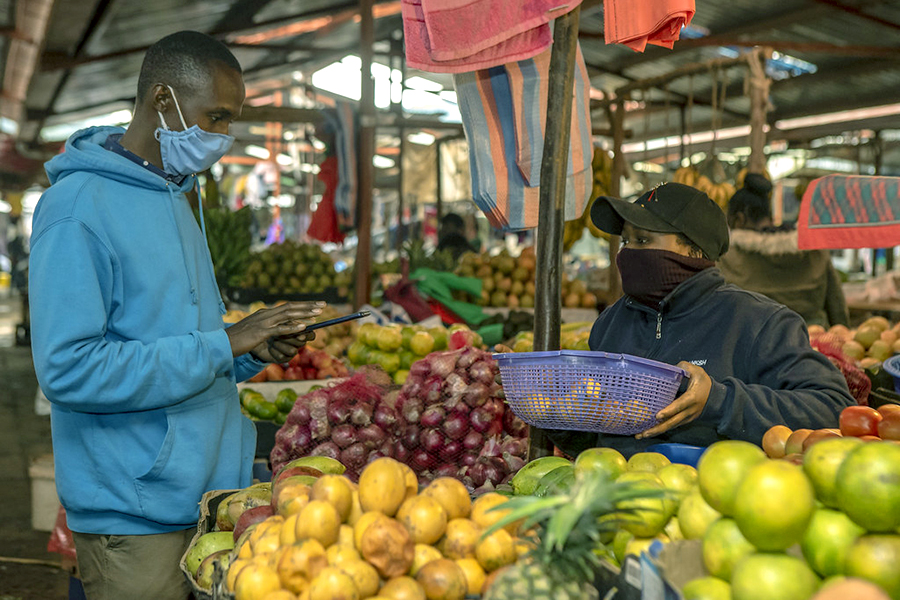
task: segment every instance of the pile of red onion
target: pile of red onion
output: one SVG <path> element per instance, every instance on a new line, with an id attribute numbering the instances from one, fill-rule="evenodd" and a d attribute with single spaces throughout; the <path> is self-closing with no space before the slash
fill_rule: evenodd
<path id="1" fill-rule="evenodd" d="M 347 469 L 347 475 L 354 480 L 365 465 L 381 456 L 388 456 L 410 465 L 423 483 L 442 476 L 457 477 L 472 490 L 494 486 L 504 482 L 523 465 L 527 447 L 527 425 L 513 414 L 499 395 L 500 387 L 496 380 L 498 368 L 490 353 L 471 347 L 433 353 L 412 365 L 408 378 L 399 392 L 391 391 L 375 370 L 360 372 L 341 384 L 312 392 L 298 399 L 277 436 L 271 459 L 273 470 L 298 456 L 325 455 L 341 461 Z"/>

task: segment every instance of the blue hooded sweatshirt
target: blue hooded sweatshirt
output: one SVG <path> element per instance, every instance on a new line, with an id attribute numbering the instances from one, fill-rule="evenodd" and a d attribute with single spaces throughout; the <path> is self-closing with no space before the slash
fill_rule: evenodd
<path id="1" fill-rule="evenodd" d="M 234 359 L 222 319 L 225 309 L 217 287 L 208 248 L 184 194 L 195 182 L 191 176 L 178 185 L 103 147 L 108 135 L 124 133 L 121 128 L 101 127 L 80 130 L 68 140 L 64 152 L 45 165 L 52 185 L 39 200 L 34 217 L 30 261 L 30 304 L 34 363 L 39 383 L 52 404 L 51 417 L 57 489 L 73 532 L 127 535 L 164 533 L 196 526 L 200 496 L 211 489 L 231 489 L 250 485 L 256 428 L 241 414 L 236 382 L 250 377 L 265 366 L 247 355 Z"/>

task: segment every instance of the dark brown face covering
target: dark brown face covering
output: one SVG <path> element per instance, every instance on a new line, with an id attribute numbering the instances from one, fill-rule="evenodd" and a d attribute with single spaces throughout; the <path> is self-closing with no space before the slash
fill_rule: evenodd
<path id="1" fill-rule="evenodd" d="M 633 249 L 625 248 L 618 253 L 616 260 L 622 279 L 623 292 L 637 301 L 650 307 L 656 309 L 662 300 L 679 285 L 694 275 L 716 264 L 712 261 L 702 258 L 689 257 L 665 250 L 651 249 Z"/>

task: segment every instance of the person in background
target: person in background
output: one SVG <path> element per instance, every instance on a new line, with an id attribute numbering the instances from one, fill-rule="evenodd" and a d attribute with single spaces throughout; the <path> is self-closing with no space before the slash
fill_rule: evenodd
<path id="1" fill-rule="evenodd" d="M 780 423 L 793 429 L 837 427 L 840 410 L 855 403 L 840 372 L 821 354 L 811 349 L 805 324 L 797 314 L 764 296 L 727 284 L 714 264 L 730 247 L 725 214 L 705 193 L 688 186 L 669 182 L 646 193 L 633 203 L 613 198 L 598 198 L 590 214 L 596 226 L 611 235 L 621 235 L 622 249 L 616 257 L 625 296 L 601 313 L 594 325 L 589 340 L 590 350 L 634 355 L 679 366 L 687 372 L 686 388 L 670 405 L 657 413 L 658 424 L 633 437 L 557 431 L 550 432 L 551 439 L 569 455 L 592 446 L 610 446 L 629 456 L 659 442 L 677 442 L 704 447 L 721 439 L 739 439 L 759 444 L 767 428 Z"/>
<path id="2" fill-rule="evenodd" d="M 285 362 L 310 338 L 300 320 L 318 314 L 319 308 L 297 303 L 261 310 L 228 328 L 206 241 L 184 194 L 196 186 L 196 176 L 223 157 L 233 142 L 228 128 L 241 111 L 245 93 L 240 65 L 225 45 L 202 33 L 185 31 L 163 38 L 148 49 L 140 71 L 134 115 L 128 128 L 92 127 L 72 134 L 63 152 L 45 165 L 51 184 L 37 205 L 32 236 L 30 282 L 33 360 L 38 380 L 50 403 L 56 486 L 75 540 L 80 573 L 88 600 L 185 600 L 191 592 L 178 562 L 196 529 L 201 495 L 208 490 L 241 488 L 251 484 L 256 435 L 254 425 L 241 414 L 236 382 L 250 378 L 271 362 Z"/>
<path id="3" fill-rule="evenodd" d="M 465 223 L 463 219 L 460 215 L 453 213 L 449 213 L 441 218 L 440 237 L 437 247 L 438 251 L 449 250 L 452 254 L 454 259 L 458 259 L 463 253 L 476 251 L 476 246 L 467 238 Z"/>
<path id="4" fill-rule="evenodd" d="M 793 226 L 773 227 L 770 201 L 771 183 L 762 175 L 751 173 L 746 176 L 744 186 L 735 193 L 728 204 L 728 224 L 731 231 L 730 251 L 719 259 L 718 265 L 726 281 L 742 288 L 763 294 L 797 312 L 809 325 L 818 324 L 827 328 L 836 324 L 849 324 L 849 315 L 839 276 L 827 250 L 798 250 L 798 233 Z"/>

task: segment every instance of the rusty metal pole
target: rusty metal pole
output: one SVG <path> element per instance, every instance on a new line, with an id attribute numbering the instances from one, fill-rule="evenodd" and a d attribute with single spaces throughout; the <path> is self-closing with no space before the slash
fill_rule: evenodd
<path id="1" fill-rule="evenodd" d="M 361 46 L 360 50 L 361 68 L 361 95 L 359 107 L 358 189 L 357 220 L 358 243 L 355 264 L 355 299 L 354 304 L 357 308 L 370 302 L 371 285 L 370 281 L 372 244 L 371 230 L 372 220 L 372 204 L 374 181 L 374 168 L 373 164 L 375 133 L 374 82 L 371 75 L 374 35 L 373 0 L 360 0 L 360 26 Z"/>
<path id="2" fill-rule="evenodd" d="M 554 38 L 550 62 L 545 134 L 540 176 L 541 180 L 537 244 L 534 351 L 558 350 L 560 343 L 561 295 L 564 213 L 574 82 L 574 69 L 577 45 L 580 7 L 554 20 Z M 553 444 L 545 432 L 532 426 L 529 431 L 529 460 L 552 454 Z"/>
<path id="3" fill-rule="evenodd" d="M 610 186 L 609 192 L 612 197 L 621 197 L 621 180 L 625 173 L 625 159 L 622 149 L 624 138 L 624 120 L 625 114 L 624 99 L 619 99 L 615 105 L 615 110 L 611 112 L 611 117 L 613 133 L 613 162 L 611 171 Z M 616 257 L 620 246 L 620 236 L 610 236 L 609 243 L 609 258 L 610 262 L 609 273 L 608 302 L 611 304 L 620 298 L 622 294 L 621 281 L 616 261 Z"/>

